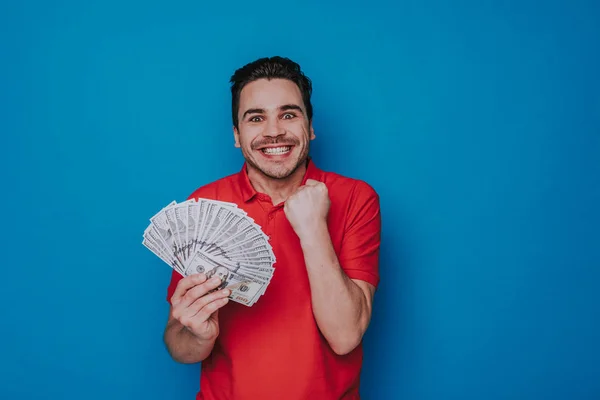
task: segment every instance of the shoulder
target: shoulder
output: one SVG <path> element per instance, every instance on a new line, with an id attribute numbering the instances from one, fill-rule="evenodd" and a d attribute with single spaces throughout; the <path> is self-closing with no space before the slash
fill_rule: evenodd
<path id="1" fill-rule="evenodd" d="M 344 220 L 347 229 L 351 229 L 371 223 L 378 224 L 381 216 L 380 203 L 379 195 L 372 185 L 363 180 L 342 175 L 338 173 L 330 172 L 324 172 L 322 175 L 322 180 L 326 185 L 331 204 L 331 218 L 336 219 Z"/>
<path id="2" fill-rule="evenodd" d="M 362 204 L 374 201 L 379 204 L 379 195 L 372 185 L 364 180 L 359 179 L 332 172 L 322 172 L 322 177 L 323 181 L 327 187 L 330 197 L 331 198 L 339 201 Z"/>
<path id="3" fill-rule="evenodd" d="M 341 256 L 349 266 L 347 258 L 353 258 L 360 252 L 378 248 L 382 225 L 380 201 L 377 191 L 368 183 L 364 180 L 341 175 L 337 173 L 325 173 L 323 177 L 327 187 L 330 203 L 328 222 L 341 236 L 342 243 L 346 243 L 342 249 L 344 253 Z M 375 284 L 376 280 L 368 281 Z"/>
<path id="4" fill-rule="evenodd" d="M 235 192 L 239 185 L 239 173 L 234 173 L 203 185 L 197 188 L 189 195 L 188 199 L 195 199 L 202 198 L 226 201 L 233 199 Z"/>

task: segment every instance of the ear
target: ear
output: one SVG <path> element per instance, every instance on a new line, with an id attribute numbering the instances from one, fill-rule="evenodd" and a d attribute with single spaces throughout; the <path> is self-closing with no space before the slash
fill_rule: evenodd
<path id="1" fill-rule="evenodd" d="M 312 119 L 309 124 L 310 138 L 310 140 L 314 140 L 316 137 L 315 133 L 314 132 L 313 124 L 312 123 Z"/>
<path id="2" fill-rule="evenodd" d="M 239 148 L 240 148 L 239 136 L 239 132 L 237 128 L 234 125 L 233 129 L 234 139 L 234 147 Z"/>

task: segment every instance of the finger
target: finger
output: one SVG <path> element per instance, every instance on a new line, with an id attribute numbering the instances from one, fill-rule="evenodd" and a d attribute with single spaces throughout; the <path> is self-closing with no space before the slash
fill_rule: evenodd
<path id="1" fill-rule="evenodd" d="M 192 319 L 195 321 L 199 321 L 203 322 L 207 319 L 200 318 L 197 314 L 205 307 L 209 304 L 215 301 L 228 297 L 231 293 L 231 289 L 221 289 L 223 290 L 216 291 L 206 295 L 198 299 L 193 303 L 186 309 L 186 313 L 184 317 Z M 209 314 L 206 318 L 207 318 L 211 315 Z"/>
<path id="2" fill-rule="evenodd" d="M 303 191 L 307 190 L 309 186 L 303 185 L 304 186 L 299 186 L 288 198 L 286 201 L 293 201 L 298 198 Z"/>
<path id="3" fill-rule="evenodd" d="M 175 290 L 171 298 L 172 305 L 178 304 L 189 289 L 206 281 L 206 276 L 202 273 L 198 274 L 194 274 L 184 278 L 179 281 Z"/>
<path id="4" fill-rule="evenodd" d="M 304 184 L 307 186 L 316 186 L 322 183 L 322 182 L 312 179 L 307 179 L 306 183 Z"/>
<path id="5" fill-rule="evenodd" d="M 199 323 L 195 321 L 200 321 L 205 322 L 215 312 L 224 306 L 229 302 L 229 297 L 220 298 L 207 304 L 203 307 L 200 310 L 193 318 L 194 324 Z"/>
<path id="6" fill-rule="evenodd" d="M 182 307 L 187 308 L 193 303 L 200 298 L 204 296 L 212 290 L 218 287 L 222 282 L 220 278 L 215 276 L 208 280 L 189 289 L 183 296 L 179 304 Z"/>

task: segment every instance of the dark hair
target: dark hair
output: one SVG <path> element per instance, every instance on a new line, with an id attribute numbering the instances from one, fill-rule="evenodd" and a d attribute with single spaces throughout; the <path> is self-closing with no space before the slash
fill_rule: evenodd
<path id="1" fill-rule="evenodd" d="M 288 58 L 278 56 L 262 58 L 247 64 L 235 71 L 230 80 L 232 97 L 232 117 L 234 126 L 238 128 L 238 115 L 240 99 L 240 94 L 243 88 L 249 83 L 262 78 L 271 79 L 279 78 L 283 79 L 287 79 L 293 82 L 299 87 L 307 114 L 308 120 L 312 120 L 313 112 L 311 101 L 312 87 L 311 81 L 301 70 L 300 65 Z"/>

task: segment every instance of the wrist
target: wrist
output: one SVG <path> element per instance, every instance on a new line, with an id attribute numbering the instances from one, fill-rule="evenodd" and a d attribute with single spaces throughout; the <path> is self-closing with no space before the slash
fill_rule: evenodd
<path id="1" fill-rule="evenodd" d="M 205 346 L 212 346 L 216 340 L 216 336 L 213 338 L 205 338 L 200 336 L 195 333 L 190 329 L 187 327 L 183 326 L 183 330 L 182 334 L 187 335 L 191 341 L 195 343 L 196 345 L 204 347 Z"/>
<path id="2" fill-rule="evenodd" d="M 322 243 L 324 238 L 328 237 L 329 233 L 327 224 L 325 220 L 319 220 L 297 232 L 299 238 L 302 246 L 310 246 L 316 244 Z"/>

